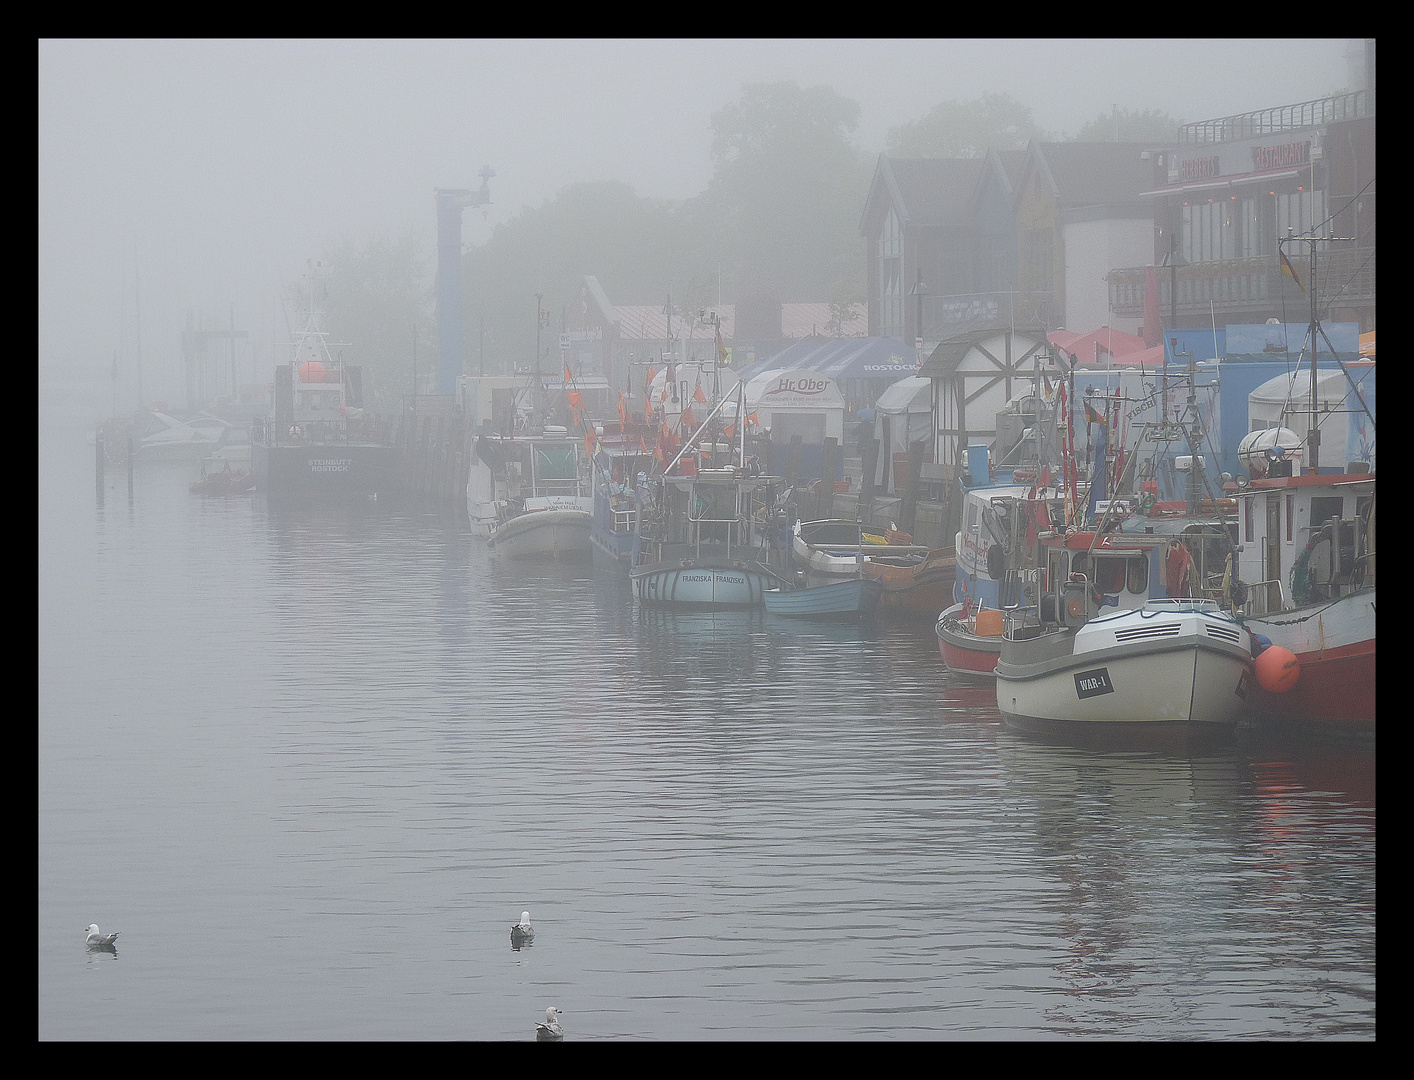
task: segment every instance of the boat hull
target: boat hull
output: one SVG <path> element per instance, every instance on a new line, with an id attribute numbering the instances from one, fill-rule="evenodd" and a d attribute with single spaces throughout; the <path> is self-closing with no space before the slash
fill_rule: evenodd
<path id="1" fill-rule="evenodd" d="M 762 607 L 765 593 L 775 583 L 768 574 L 745 567 L 684 564 L 676 561 L 672 564 L 648 564 L 629 570 L 634 598 L 644 607 L 686 610 L 726 610 Z"/>
<path id="2" fill-rule="evenodd" d="M 786 617 L 819 620 L 838 620 L 865 619 L 873 617 L 878 607 L 883 590 L 882 585 L 875 580 L 865 578 L 847 581 L 839 581 L 798 589 L 767 589 L 763 598 L 767 613 Z"/>
<path id="3" fill-rule="evenodd" d="M 488 544 L 494 551 L 515 559 L 570 562 L 587 560 L 592 555 L 591 538 L 593 516 L 589 511 L 566 509 L 547 509 L 529 512 L 510 518 L 492 531 Z"/>
<path id="4" fill-rule="evenodd" d="M 348 444 L 273 446 L 258 441 L 252 444 L 251 460 L 256 489 L 271 499 L 293 501 L 376 497 L 395 494 L 399 487 L 398 450 L 394 446 L 366 444 Z"/>
<path id="5" fill-rule="evenodd" d="M 981 677 L 993 677 L 1001 650 L 1001 640 L 999 636 L 984 637 L 969 632 L 963 621 L 966 605 L 959 603 L 945 609 L 939 616 L 935 626 L 941 658 L 946 666 L 956 673 Z"/>
<path id="6" fill-rule="evenodd" d="M 864 576 L 878 580 L 884 586 L 879 604 L 879 616 L 894 619 L 936 619 L 938 612 L 951 604 L 957 566 L 951 549 L 935 549 L 921 560 L 910 565 L 904 565 L 905 560 L 881 556 L 868 559 L 860 569 Z"/>
<path id="7" fill-rule="evenodd" d="M 1376 665 L 1375 658 L 1376 604 L 1375 588 L 1356 591 L 1331 601 L 1286 612 L 1242 618 L 1251 634 L 1265 636 L 1272 644 L 1293 652 L 1301 665 L 1296 685 L 1285 693 L 1271 693 L 1257 685 L 1248 705 L 1252 718 L 1259 723 L 1293 724 L 1317 730 L 1374 735 L 1376 714 Z"/>
<path id="8" fill-rule="evenodd" d="M 1194 644 L 1179 648 L 1112 650 L 1078 656 L 1050 670 L 1028 671 L 999 662 L 996 669 L 998 707 L 1006 721 L 1024 726 L 1043 724 L 1081 724 L 1126 726 L 1188 724 L 1230 728 L 1238 723 L 1250 685 L 1250 660 L 1236 651 L 1217 650 Z"/>

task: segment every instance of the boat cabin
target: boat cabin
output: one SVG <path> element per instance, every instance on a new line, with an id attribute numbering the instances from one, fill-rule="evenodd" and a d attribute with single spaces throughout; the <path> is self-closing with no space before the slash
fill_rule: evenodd
<path id="1" fill-rule="evenodd" d="M 1245 614 L 1262 615 L 1335 598 L 1375 584 L 1375 477 L 1373 473 L 1355 474 L 1312 474 L 1257 479 L 1238 494 L 1240 542 L 1237 573 L 1246 591 Z"/>

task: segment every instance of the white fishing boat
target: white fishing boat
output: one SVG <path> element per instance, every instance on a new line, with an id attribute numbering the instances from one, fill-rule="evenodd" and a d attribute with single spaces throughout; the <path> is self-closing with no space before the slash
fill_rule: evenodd
<path id="1" fill-rule="evenodd" d="M 476 458 L 468 474 L 468 508 L 473 530 L 486 537 L 492 550 L 515 559 L 574 561 L 590 558 L 594 503 L 590 493 L 590 466 L 582 441 L 559 428 L 546 428 L 543 434 L 523 436 L 482 435 L 476 442 Z"/>
<path id="2" fill-rule="evenodd" d="M 1007 722 L 1020 727 L 1104 725 L 1131 728 L 1158 725 L 1182 725 L 1231 730 L 1237 724 L 1254 681 L 1251 637 L 1244 627 L 1212 601 L 1197 599 L 1151 600 L 1138 609 L 1122 610 L 1085 620 L 1009 618 L 1003 635 L 1001 656 L 995 668 L 998 707 Z"/>

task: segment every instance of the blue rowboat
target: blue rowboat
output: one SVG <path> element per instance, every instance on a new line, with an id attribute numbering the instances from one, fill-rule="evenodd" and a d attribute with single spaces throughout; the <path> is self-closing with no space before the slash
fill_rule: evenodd
<path id="1" fill-rule="evenodd" d="M 793 589 L 767 589 L 762 595 L 767 613 L 789 617 L 822 620 L 843 620 L 872 618 L 883 591 L 882 583 L 876 580 L 862 577 Z"/>

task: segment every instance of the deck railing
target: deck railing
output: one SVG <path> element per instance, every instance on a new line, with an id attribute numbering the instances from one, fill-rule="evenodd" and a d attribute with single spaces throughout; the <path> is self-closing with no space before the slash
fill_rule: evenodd
<path id="1" fill-rule="evenodd" d="M 366 417 L 329 420 L 294 420 L 277 423 L 266 418 L 259 418 L 252 423 L 251 440 L 265 446 L 330 445 L 372 444 L 389 445 L 389 429 L 381 420 Z"/>

